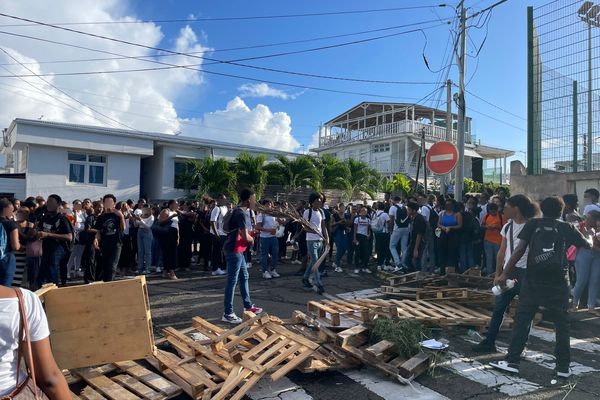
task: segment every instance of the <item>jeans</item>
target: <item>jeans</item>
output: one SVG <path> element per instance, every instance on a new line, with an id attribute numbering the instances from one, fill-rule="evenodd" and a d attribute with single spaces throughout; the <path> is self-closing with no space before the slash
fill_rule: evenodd
<path id="1" fill-rule="evenodd" d="M 346 234 L 343 229 L 337 229 L 333 236 L 333 239 L 335 243 L 336 251 L 336 257 L 335 261 L 337 266 L 341 268 L 341 262 L 342 258 L 346 252 L 348 246 Z"/>
<path id="2" fill-rule="evenodd" d="M 102 241 L 100 251 L 101 251 L 100 264 L 101 275 L 104 282 L 112 281 L 118 266 L 122 247 L 121 243 L 109 244 L 102 246 Z"/>
<path id="3" fill-rule="evenodd" d="M 8 287 L 12 287 L 12 285 L 16 269 L 16 258 L 12 252 L 5 253 L 5 257 L 0 260 L 0 285 Z"/>
<path id="4" fill-rule="evenodd" d="M 487 276 L 488 275 L 496 271 L 496 257 L 498 252 L 500 248 L 500 245 L 484 240 L 484 248 L 486 260 L 485 272 Z"/>
<path id="5" fill-rule="evenodd" d="M 396 228 L 392 233 L 390 239 L 390 243 L 389 248 L 395 264 L 397 266 L 405 266 L 408 251 L 409 237 L 409 228 Z M 399 242 L 401 248 L 402 258 L 399 253 L 397 249 Z"/>
<path id="6" fill-rule="evenodd" d="M 460 243 L 459 264 L 459 272 L 462 273 L 475 265 L 474 261 L 473 242 L 471 238 L 462 238 Z"/>
<path id="7" fill-rule="evenodd" d="M 495 297 L 495 304 L 490 324 L 486 336 L 486 343 L 495 344 L 496 339 L 503 321 L 505 313 L 513 298 L 519 294 L 520 290 L 520 283 L 518 283 L 512 288 L 507 290 Z M 529 329 L 530 325 L 527 325 L 527 337 L 529 334 Z"/>
<path id="8" fill-rule="evenodd" d="M 353 261 L 356 255 L 355 248 L 353 241 L 353 234 L 351 233 L 346 233 L 345 236 L 346 244 L 346 248 L 347 264 L 349 265 L 353 265 Z"/>
<path id="9" fill-rule="evenodd" d="M 322 254 L 323 250 L 323 240 L 307 240 L 307 245 L 308 251 L 309 261 L 306 268 L 303 279 L 308 280 L 312 273 L 312 269 L 315 264 Z M 317 268 L 314 274 L 315 278 L 314 283 L 318 286 L 322 286 L 320 273 Z"/>
<path id="10" fill-rule="evenodd" d="M 588 285 L 588 296 L 587 301 L 588 308 L 593 308 L 596 306 L 598 293 L 598 287 L 600 283 L 600 255 L 592 250 L 582 248 L 578 248 L 575 262 L 576 276 L 576 282 L 573 291 L 573 305 L 578 306 L 586 284 Z"/>
<path id="11" fill-rule="evenodd" d="M 268 260 L 269 252 L 271 255 L 271 270 L 274 271 L 276 270 L 279 256 L 279 243 L 278 238 L 274 237 L 260 237 L 260 251 L 261 257 L 260 259 L 262 271 L 265 272 L 268 270 Z"/>
<path id="12" fill-rule="evenodd" d="M 368 269 L 368 263 L 371 252 L 370 251 L 370 238 L 364 235 L 358 234 L 356 236 L 358 243 L 357 250 L 358 254 L 355 258 L 355 269 Z"/>
<path id="13" fill-rule="evenodd" d="M 45 283 L 55 283 L 57 286 L 59 283 L 59 276 L 60 266 L 63 259 L 66 255 L 66 251 L 62 245 L 57 245 L 53 252 L 48 251 L 44 251 L 42 257 L 41 269 L 40 273 L 38 277 L 38 287 L 40 287 Z"/>
<path id="14" fill-rule="evenodd" d="M 163 264 L 162 257 L 162 251 L 160 243 L 160 239 L 157 239 L 159 238 L 153 236 L 152 247 L 152 265 L 156 266 L 158 268 L 162 268 Z"/>
<path id="15" fill-rule="evenodd" d="M 433 232 L 433 230 L 428 227 L 425 236 L 425 245 L 423 250 L 423 254 L 421 258 L 421 270 L 424 272 L 428 272 L 433 273 L 435 269 L 436 265 L 436 238 Z"/>
<path id="16" fill-rule="evenodd" d="M 152 258 L 152 245 L 153 237 L 152 233 L 150 229 L 139 228 L 137 234 L 138 263 L 138 273 L 142 273 L 145 271 L 150 271 L 150 269 Z"/>
<path id="17" fill-rule="evenodd" d="M 226 252 L 225 256 L 227 264 L 227 281 L 224 296 L 224 314 L 228 315 L 233 313 L 233 303 L 235 287 L 239 279 L 240 288 L 240 292 L 244 304 L 244 308 L 251 308 L 253 305 L 250 298 L 249 287 L 248 283 L 249 277 L 248 271 L 246 267 L 246 261 L 243 253 Z"/>
<path id="18" fill-rule="evenodd" d="M 67 264 L 67 269 L 69 274 L 73 274 L 81 269 L 82 259 L 83 253 L 86 245 L 80 244 L 75 244 L 72 251 Z"/>
<path id="19" fill-rule="evenodd" d="M 390 235 L 387 233 L 380 232 L 382 233 L 375 233 L 375 245 L 377 257 L 377 262 L 378 266 L 387 265 L 390 257 L 389 247 Z"/>

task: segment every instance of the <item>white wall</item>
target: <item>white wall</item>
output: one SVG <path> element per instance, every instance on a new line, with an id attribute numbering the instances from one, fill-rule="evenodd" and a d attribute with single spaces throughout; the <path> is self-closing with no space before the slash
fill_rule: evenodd
<path id="1" fill-rule="evenodd" d="M 169 199 L 182 197 L 186 194 L 184 190 L 174 188 L 175 175 L 174 166 L 176 159 L 202 159 L 210 156 L 210 150 L 207 148 L 190 147 L 167 145 L 158 147 L 155 151 L 158 155 L 152 158 L 154 162 L 161 162 L 160 174 L 161 178 L 160 187 L 154 186 L 154 190 L 150 193 L 148 193 L 148 197 L 152 199 Z"/>
<path id="2" fill-rule="evenodd" d="M 25 179 L 5 178 L 0 178 L 0 193 L 13 193 L 15 198 L 20 199 L 26 199 L 25 184 Z"/>
<path id="3" fill-rule="evenodd" d="M 139 197 L 140 185 L 140 155 L 109 153 L 99 151 L 95 154 L 102 154 L 107 156 L 106 175 L 106 186 L 68 183 L 68 173 L 69 169 L 67 157 L 68 149 L 56 147 L 29 145 L 28 168 L 26 179 L 26 196 L 32 196 L 41 195 L 45 197 L 53 193 L 58 194 L 67 201 L 71 201 L 77 198 L 85 198 L 98 199 L 108 193 L 114 194 L 118 200 L 126 200 L 130 198 L 135 201 Z M 82 152 L 81 148 L 74 151 Z"/>

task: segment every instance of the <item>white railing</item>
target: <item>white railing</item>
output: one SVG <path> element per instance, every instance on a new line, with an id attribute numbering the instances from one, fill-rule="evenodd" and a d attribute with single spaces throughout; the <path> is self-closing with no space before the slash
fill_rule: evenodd
<path id="1" fill-rule="evenodd" d="M 325 147 L 345 143 L 358 141 L 380 139 L 388 137 L 396 136 L 400 134 L 409 134 L 419 138 L 423 129 L 426 138 L 435 141 L 446 140 L 446 127 L 433 126 L 429 124 L 424 124 L 417 121 L 407 120 L 400 121 L 378 125 L 363 129 L 345 131 L 327 136 L 320 137 L 319 143 L 319 147 Z M 457 134 L 457 130 L 452 130 L 450 140 L 456 143 Z M 465 143 L 471 143 L 471 135 L 468 131 L 465 138 Z"/>

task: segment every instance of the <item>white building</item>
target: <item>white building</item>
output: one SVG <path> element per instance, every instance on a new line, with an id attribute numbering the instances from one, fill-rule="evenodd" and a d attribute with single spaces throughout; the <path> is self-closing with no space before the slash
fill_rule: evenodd
<path id="1" fill-rule="evenodd" d="M 292 155 L 296 154 L 261 148 L 188 137 L 37 120 L 15 119 L 8 128 L 3 131 L 3 142 L 0 149 L 7 159 L 7 173 L 0 175 L 0 196 L 14 196 L 22 199 L 28 196 L 58 194 L 70 201 L 76 198 L 99 198 L 107 193 L 113 193 L 119 200 L 136 199 L 142 196 L 152 199 L 165 199 L 182 197 L 186 192 L 175 187 L 175 175 L 181 171 L 187 160 L 211 157 L 232 160 L 243 150 L 253 154 L 264 154 L 271 160 L 278 155 Z"/>
<path id="2" fill-rule="evenodd" d="M 353 158 L 367 162 L 370 166 L 385 175 L 392 176 L 398 173 L 405 174 L 412 178 L 416 178 L 421 138 L 424 132 L 425 138 L 425 149 L 429 149 L 435 142 L 446 140 L 446 112 L 420 105 L 393 103 L 371 103 L 363 102 L 325 123 L 319 131 L 319 147 L 311 150 L 319 155 L 332 154 L 341 159 Z M 515 155 L 513 151 L 481 145 L 471 133 L 471 118 L 467 118 L 465 141 L 465 176 L 483 182 L 483 160 L 499 160 L 501 175 L 508 176 L 505 158 Z M 452 128 L 450 141 L 456 143 L 457 131 Z M 457 115 L 452 115 L 453 127 L 456 127 Z M 429 170 L 427 175 L 431 177 Z"/>

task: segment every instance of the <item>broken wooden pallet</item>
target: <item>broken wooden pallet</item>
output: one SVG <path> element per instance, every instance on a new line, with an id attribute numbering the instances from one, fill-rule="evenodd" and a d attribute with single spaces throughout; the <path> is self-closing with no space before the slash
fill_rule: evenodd
<path id="1" fill-rule="evenodd" d="M 479 310 L 468 308 L 454 302 L 445 301 L 443 302 L 436 302 L 420 300 L 406 300 L 402 301 L 396 300 L 390 300 L 391 306 L 384 310 L 380 315 L 393 318 L 418 320 L 430 325 L 447 326 L 463 325 L 478 326 L 487 326 L 492 318 Z"/>
<path id="2" fill-rule="evenodd" d="M 68 380 L 70 384 L 76 383 L 82 380 L 89 385 L 83 388 L 78 398 L 93 400 L 101 400 L 105 399 L 116 400 L 134 400 L 138 399 L 159 400 L 166 400 L 179 395 L 183 391 L 177 385 L 163 377 L 147 369 L 134 361 L 127 361 L 91 368 L 72 369 L 68 375 Z"/>
<path id="3" fill-rule="evenodd" d="M 416 300 L 443 301 L 453 301 L 458 303 L 467 302 L 470 304 L 493 304 L 495 296 L 491 292 L 465 288 L 436 288 L 434 289 L 421 289 L 416 292 Z"/>
<path id="4" fill-rule="evenodd" d="M 489 277 L 481 276 L 476 276 L 461 274 L 449 273 L 445 276 L 448 281 L 448 286 L 452 287 L 471 288 L 475 288 L 485 290 L 490 290 L 493 285 L 493 278 Z"/>
<path id="5" fill-rule="evenodd" d="M 199 317 L 193 319 L 194 329 L 183 333 L 172 328 L 164 328 L 165 340 L 179 353 L 175 354 L 160 350 L 149 360 L 167 376 L 182 387 L 184 391 L 194 399 L 206 399 L 221 400 L 229 396 L 233 399 L 240 399 L 264 376 L 270 374 L 272 380 L 279 379 L 308 360 L 319 347 L 318 344 L 282 326 L 280 320 L 271 318 L 266 314 L 256 316 L 249 313 L 245 315 L 246 321 L 227 331 Z M 187 334 L 201 336 L 197 341 L 193 339 Z"/>
<path id="6" fill-rule="evenodd" d="M 361 324 L 340 332 L 337 337 L 336 344 L 344 350 L 351 354 L 365 364 L 372 366 L 396 378 L 402 383 L 406 384 L 427 370 L 430 365 L 430 356 L 422 352 L 409 359 L 402 358 L 396 351 L 394 343 L 386 340 L 382 340 L 373 344 L 368 344 L 368 328 Z"/>

